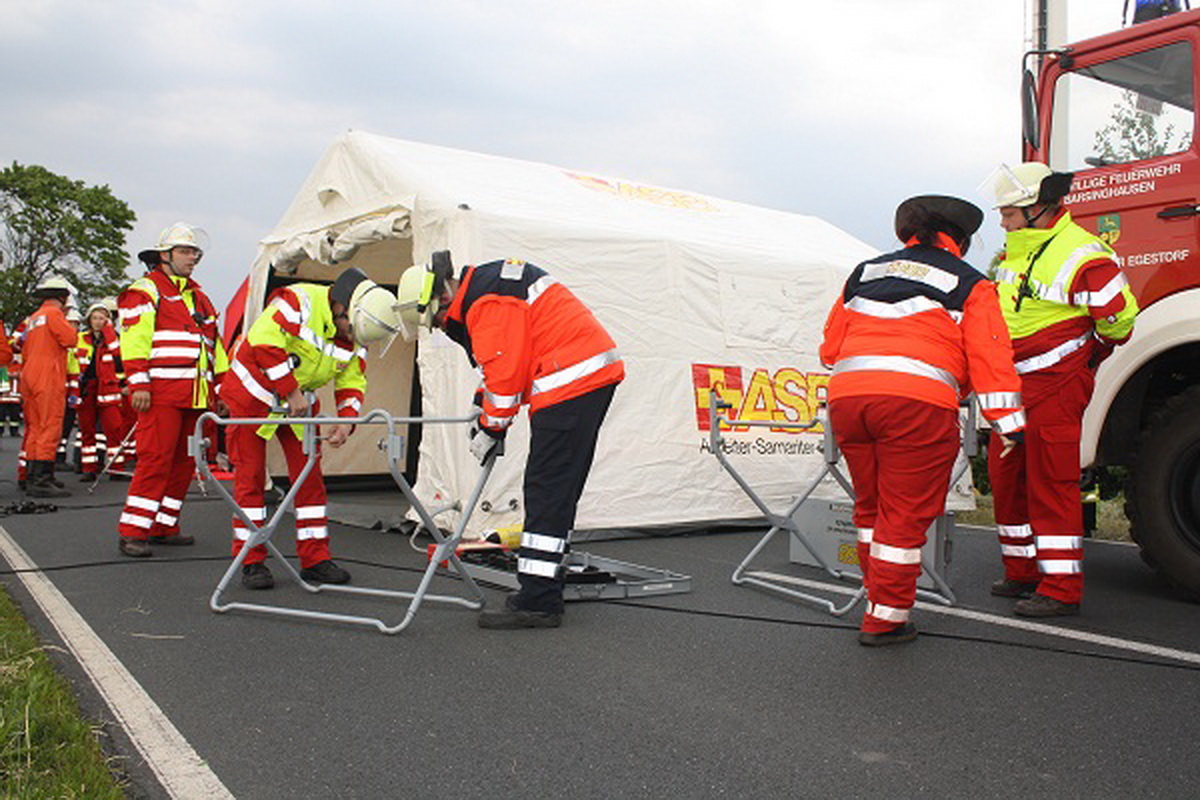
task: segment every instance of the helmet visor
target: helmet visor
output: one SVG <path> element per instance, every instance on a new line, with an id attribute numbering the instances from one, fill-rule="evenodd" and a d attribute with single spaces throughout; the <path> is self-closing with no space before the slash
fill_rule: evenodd
<path id="1" fill-rule="evenodd" d="M 1012 206 L 1022 207 L 1032 205 L 1037 201 L 1040 183 L 1029 186 L 1019 178 L 1007 164 L 999 164 L 984 180 L 977 189 L 978 193 L 991 208 L 995 209 Z"/>

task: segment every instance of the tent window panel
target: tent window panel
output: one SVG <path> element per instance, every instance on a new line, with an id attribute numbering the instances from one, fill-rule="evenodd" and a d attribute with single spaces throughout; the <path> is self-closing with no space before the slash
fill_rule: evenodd
<path id="1" fill-rule="evenodd" d="M 816 352 L 827 311 L 828 291 L 825 286 L 805 279 L 755 276 L 738 273 L 721 272 L 718 277 L 721 320 L 726 346 L 756 348 L 768 347 L 811 354 Z"/>

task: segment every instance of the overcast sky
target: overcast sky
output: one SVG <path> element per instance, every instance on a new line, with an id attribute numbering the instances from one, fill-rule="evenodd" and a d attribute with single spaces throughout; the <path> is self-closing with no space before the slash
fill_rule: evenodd
<path id="1" fill-rule="evenodd" d="M 272 229 L 333 137 L 349 129 L 575 168 L 821 217 L 882 250 L 895 245 L 890 223 L 896 203 L 913 194 L 935 192 L 977 198 L 974 189 L 997 162 L 1019 160 L 1019 68 L 1025 33 L 1025 0 L 740 0 L 471 1 L 269 0 L 5 0 L 0 5 L 0 163 L 38 164 L 75 179 L 107 185 L 139 215 L 128 244 L 131 256 L 176 219 L 205 227 L 213 242 L 196 276 L 222 308 L 245 275 L 261 239 Z M 1122 0 L 1075 0 L 1067 34 L 1076 39 L 1120 26 Z M 979 266 L 1002 241 L 993 213 L 969 258 Z"/>

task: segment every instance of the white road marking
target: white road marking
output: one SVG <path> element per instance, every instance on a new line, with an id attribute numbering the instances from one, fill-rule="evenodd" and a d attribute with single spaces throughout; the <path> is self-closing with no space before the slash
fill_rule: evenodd
<path id="1" fill-rule="evenodd" d="M 82 667 L 163 787 L 173 798 L 234 798 L 228 790 L 140 685 L 54 585 L 4 529 L 0 525 L 0 553 L 8 562 Z"/>
<path id="2" fill-rule="evenodd" d="M 1200 653 L 1164 647 L 1137 641 L 1082 631 L 961 608 L 917 601 L 915 607 L 925 611 L 1061 638 L 1090 643 L 1096 645 L 1200 665 Z M 858 588 L 811 580 L 767 571 L 746 572 L 747 575 L 839 594 L 852 595 Z"/>

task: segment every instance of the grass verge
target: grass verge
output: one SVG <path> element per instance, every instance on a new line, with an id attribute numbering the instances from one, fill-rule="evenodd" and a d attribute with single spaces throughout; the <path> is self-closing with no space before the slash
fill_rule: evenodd
<path id="1" fill-rule="evenodd" d="M 124 794 L 118 781 L 111 772 L 97 740 L 100 731 L 82 718 L 75 696 L 66 681 L 57 673 L 37 638 L 4 588 L 0 585 L 0 783 L 5 798 L 122 798 Z"/>
<path id="2" fill-rule="evenodd" d="M 1091 538 L 1101 540 L 1131 542 L 1129 523 L 1124 514 L 1123 507 L 1124 499 L 1119 496 L 1110 500 L 1101 500 L 1097 503 L 1096 516 L 1096 526 Z M 955 524 L 990 526 L 995 524 L 992 499 L 991 495 L 976 495 L 977 507 L 975 511 L 965 511 L 955 512 Z"/>

